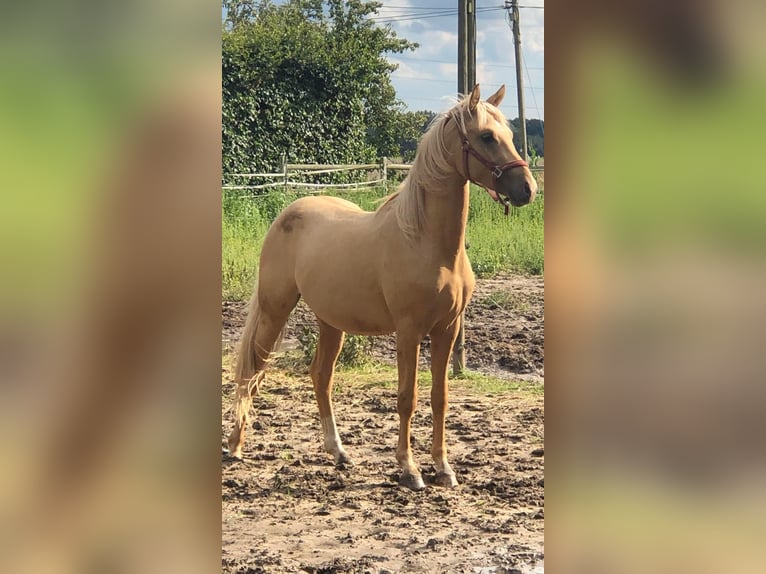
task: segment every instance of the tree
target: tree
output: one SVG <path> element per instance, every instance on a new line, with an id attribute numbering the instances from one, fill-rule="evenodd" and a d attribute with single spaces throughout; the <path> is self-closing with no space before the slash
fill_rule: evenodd
<path id="1" fill-rule="evenodd" d="M 257 12 L 258 0 L 222 0 L 222 7 L 226 14 L 224 22 L 228 28 L 233 28 L 252 19 Z"/>
<path id="2" fill-rule="evenodd" d="M 290 0 L 278 6 L 266 1 L 244 0 L 224 0 L 225 17 L 222 44 L 223 104 L 223 173 L 278 169 L 283 152 L 292 162 L 345 163 L 368 161 L 398 152 L 402 133 L 408 129 L 389 76 L 397 67 L 386 60 L 385 55 L 414 49 L 417 45 L 400 38 L 388 27 L 379 27 L 369 18 L 382 4 L 360 0 Z"/>
<path id="3" fill-rule="evenodd" d="M 526 119 L 527 137 L 527 144 L 531 154 L 533 150 L 535 155 L 539 157 L 544 157 L 544 120 L 536 119 Z M 513 140 L 517 150 L 521 153 L 520 124 L 518 116 L 509 122 L 514 136 Z"/>
<path id="4" fill-rule="evenodd" d="M 414 160 L 415 154 L 420 136 L 426 131 L 431 122 L 437 114 L 431 111 L 405 112 L 401 114 L 401 126 L 399 134 L 399 155 L 404 161 L 409 162 Z"/>

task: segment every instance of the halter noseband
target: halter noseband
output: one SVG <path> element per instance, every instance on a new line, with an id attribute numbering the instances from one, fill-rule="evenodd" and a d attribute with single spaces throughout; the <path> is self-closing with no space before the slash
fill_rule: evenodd
<path id="1" fill-rule="evenodd" d="M 528 167 L 528 163 L 524 159 L 513 160 L 502 165 L 494 164 L 489 161 L 471 146 L 466 136 L 460 134 L 463 139 L 462 144 L 465 174 L 467 179 L 473 181 L 470 176 L 468 157 L 469 154 L 473 155 L 477 160 L 490 170 L 496 181 L 503 175 L 506 170 L 516 167 Z"/>
<path id="2" fill-rule="evenodd" d="M 495 181 L 499 180 L 505 171 L 517 167 L 528 167 L 528 163 L 522 159 L 513 160 L 504 164 L 495 164 L 488 160 L 477 151 L 470 143 L 467 136 L 462 130 L 459 122 L 455 119 L 455 124 L 462 141 L 463 160 L 465 176 L 467 180 L 480 185 L 471 178 L 469 166 L 469 154 L 474 156 L 480 163 L 489 169 Z M 496 194 L 505 207 L 505 214 L 508 215 L 508 201 L 503 195 Z M 452 113 L 446 120 L 453 119 Z"/>
<path id="3" fill-rule="evenodd" d="M 459 122 L 455 118 L 455 124 L 462 141 L 463 159 L 465 175 L 466 179 L 475 183 L 479 184 L 471 179 L 470 174 L 468 156 L 472 155 L 483 165 L 489 169 L 496 181 L 503 175 L 506 170 L 517 167 L 528 167 L 528 163 L 522 159 L 513 160 L 504 164 L 494 164 L 482 155 L 471 145 L 467 136 L 461 129 Z M 447 119 L 453 119 L 452 114 Z"/>

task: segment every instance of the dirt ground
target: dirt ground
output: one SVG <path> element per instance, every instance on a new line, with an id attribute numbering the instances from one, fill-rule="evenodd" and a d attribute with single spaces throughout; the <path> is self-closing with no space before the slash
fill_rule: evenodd
<path id="1" fill-rule="evenodd" d="M 502 275 L 488 279 L 479 279 L 471 302 L 466 310 L 465 331 L 467 365 L 468 369 L 507 379 L 541 381 L 544 375 L 544 286 L 542 276 L 530 276 Z M 222 308 L 224 349 L 233 349 L 240 335 L 246 314 L 246 302 L 225 302 Z M 285 337 L 285 347 L 297 346 L 297 337 L 305 325 L 317 330 L 313 313 L 301 301 L 290 317 Z M 372 355 L 385 363 L 394 364 L 396 355 L 395 336 L 373 337 Z M 427 368 L 430 360 L 429 342 L 426 338 L 421 347 L 421 367 Z"/>
<path id="2" fill-rule="evenodd" d="M 450 410 L 447 421 L 447 441 L 451 462 L 461 485 L 451 491 L 430 485 L 434 472 L 430 459 L 431 416 L 428 392 L 422 392 L 413 424 L 413 449 L 428 488 L 415 493 L 397 486 L 398 468 L 394 455 L 398 426 L 394 380 L 382 381 L 384 387 L 346 383 L 343 371 L 337 377 L 335 406 L 341 437 L 355 464 L 351 469 L 335 469 L 331 456 L 323 452 L 318 414 L 308 375 L 274 369 L 264 384 L 261 395 L 255 397 L 243 462 L 222 455 L 222 569 L 226 574 L 285 573 L 387 573 L 402 572 L 490 574 L 543 572 L 544 491 L 543 404 L 542 393 L 529 391 L 543 380 L 543 279 L 507 276 L 480 282 L 466 317 L 468 367 L 508 379 L 526 379 L 531 382 L 504 392 L 484 393 L 471 386 L 471 380 L 451 382 Z M 225 354 L 237 337 L 244 319 L 244 304 L 238 303 L 223 305 Z M 233 387 L 224 371 L 222 439 L 231 429 L 230 403 Z M 379 338 L 373 352 L 382 362 L 393 362 L 393 339 Z M 309 316 L 299 309 L 291 319 L 288 335 L 295 335 Z M 424 343 L 424 363 L 429 357 Z"/>

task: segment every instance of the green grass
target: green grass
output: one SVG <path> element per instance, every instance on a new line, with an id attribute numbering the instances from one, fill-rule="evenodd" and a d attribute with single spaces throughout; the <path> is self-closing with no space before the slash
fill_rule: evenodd
<path id="1" fill-rule="evenodd" d="M 479 301 L 482 305 L 490 309 L 501 309 L 523 313 L 529 312 L 530 308 L 529 303 L 524 300 L 519 294 L 501 290 L 497 290 L 482 298 Z"/>
<path id="2" fill-rule="evenodd" d="M 479 277 L 492 276 L 502 271 L 538 275 L 544 272 L 544 199 L 542 194 L 530 205 L 519 208 L 511 208 L 509 215 L 505 216 L 502 207 L 495 203 L 482 188 L 472 187 L 469 215 L 466 237 L 469 248 L 467 252 L 475 273 Z"/>
<path id="3" fill-rule="evenodd" d="M 449 378 L 451 387 L 468 389 L 472 391 L 484 394 L 503 394 L 514 393 L 531 396 L 543 396 L 545 391 L 542 383 L 504 379 L 474 372 L 465 372 L 457 378 L 450 373 Z M 345 387 L 373 387 L 396 388 L 398 384 L 397 367 L 375 362 L 371 362 L 360 367 L 344 368 L 337 371 L 336 391 L 342 393 Z M 432 383 L 432 378 L 430 370 L 418 370 L 418 388 L 429 390 Z"/>
<path id="4" fill-rule="evenodd" d="M 396 387 L 398 378 L 396 367 L 382 363 L 371 356 L 370 351 L 374 343 L 371 337 L 347 335 L 336 366 L 336 373 L 344 375 L 337 381 L 345 381 L 353 386 Z M 490 394 L 502 394 L 519 391 L 543 396 L 543 386 L 536 383 L 503 379 L 475 372 L 464 371 L 460 376 L 449 375 L 456 385 L 464 384 L 475 391 Z M 318 335 L 311 329 L 304 326 L 304 332 L 299 335 L 300 351 L 293 351 L 277 354 L 273 363 L 274 367 L 293 373 L 307 375 L 309 371 L 309 365 L 315 354 Z M 418 377 L 420 385 L 425 388 L 430 388 L 432 381 L 431 370 L 420 370 Z M 342 392 L 340 386 L 337 391 Z"/>
<path id="5" fill-rule="evenodd" d="M 267 224 L 259 222 L 251 227 L 241 224 L 223 225 L 222 232 L 222 269 L 223 299 L 228 300 L 244 300 L 248 299 L 254 288 L 258 267 L 258 259 L 264 235 L 268 228 Z"/>
<path id="6" fill-rule="evenodd" d="M 517 380 L 510 380 L 474 372 L 465 372 L 458 378 L 449 373 L 449 387 L 487 395 L 513 395 L 522 398 L 533 399 L 544 396 L 544 387 L 542 383 Z M 334 391 L 335 395 L 342 395 L 358 388 L 384 388 L 395 389 L 398 385 L 397 367 L 370 360 L 358 366 L 340 366 L 336 369 Z M 304 379 L 308 376 L 308 368 L 301 353 L 295 351 L 277 355 L 268 372 L 269 381 L 288 380 Z M 430 391 L 432 380 L 430 369 L 420 369 L 418 375 L 418 385 L 422 392 Z M 224 371 L 223 378 L 225 382 L 230 380 L 229 373 L 234 363 L 234 354 L 228 353 L 223 357 Z"/>
<path id="7" fill-rule="evenodd" d="M 505 271 L 526 274 L 542 274 L 544 270 L 543 240 L 544 201 L 541 193 L 532 205 L 521 208 L 512 208 L 508 217 L 504 216 L 503 208 L 492 201 L 486 192 L 473 186 L 467 230 L 468 255 L 477 276 L 486 277 Z M 224 191 L 222 221 L 222 295 L 225 300 L 243 300 L 250 297 L 257 274 L 258 258 L 264 236 L 271 222 L 288 204 L 298 198 L 301 194 L 280 189 L 257 197 L 248 196 L 237 191 Z M 378 189 L 333 194 L 356 203 L 366 210 L 375 210 L 390 190 Z"/>

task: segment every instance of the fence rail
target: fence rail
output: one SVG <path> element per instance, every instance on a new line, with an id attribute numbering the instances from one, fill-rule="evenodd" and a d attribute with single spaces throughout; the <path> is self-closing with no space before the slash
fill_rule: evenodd
<path id="1" fill-rule="evenodd" d="M 225 184 L 221 186 L 225 190 L 256 190 L 280 187 L 318 189 L 322 188 L 353 189 L 375 186 L 388 181 L 388 170 L 395 170 L 405 171 L 411 168 L 413 164 L 390 162 L 385 156 L 380 163 L 356 164 L 321 164 L 283 163 L 282 171 L 273 173 L 244 173 L 226 174 L 225 179 L 229 181 L 236 179 L 277 179 L 281 181 L 253 184 Z M 335 184 L 326 183 L 314 183 L 292 180 L 290 175 L 317 175 L 362 170 L 368 171 L 379 170 L 382 177 L 360 182 Z M 530 170 L 534 173 L 544 171 L 544 167 L 531 166 Z"/>

